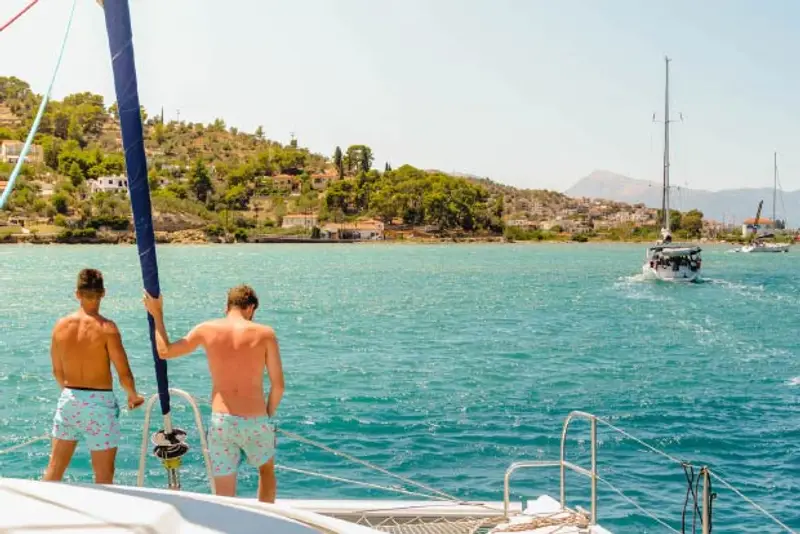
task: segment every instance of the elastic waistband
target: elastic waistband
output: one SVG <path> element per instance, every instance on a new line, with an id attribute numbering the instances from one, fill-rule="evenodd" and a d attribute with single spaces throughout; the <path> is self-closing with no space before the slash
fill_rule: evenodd
<path id="1" fill-rule="evenodd" d="M 211 414 L 212 418 L 223 418 L 237 420 L 250 420 L 257 421 L 266 420 L 270 420 L 270 418 L 267 414 L 254 416 L 243 416 L 222 412 L 212 412 Z"/>
<path id="2" fill-rule="evenodd" d="M 113 392 L 113 389 L 105 389 L 97 388 L 81 387 L 68 386 L 64 388 L 75 391 L 103 392 Z"/>

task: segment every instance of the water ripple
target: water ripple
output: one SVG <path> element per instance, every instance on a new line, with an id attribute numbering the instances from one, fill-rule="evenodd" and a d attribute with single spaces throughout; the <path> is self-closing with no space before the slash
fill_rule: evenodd
<path id="1" fill-rule="evenodd" d="M 688 287 L 642 281 L 636 274 L 643 250 L 633 246 L 423 246 L 338 247 L 292 246 L 159 247 L 162 284 L 168 303 L 168 324 L 174 336 L 183 333 L 197 321 L 222 313 L 226 288 L 245 281 L 254 285 L 262 298 L 258 318 L 274 325 L 280 337 L 287 383 L 280 426 L 410 477 L 469 499 L 500 499 L 504 468 L 519 458 L 557 459 L 562 418 L 574 408 L 596 412 L 674 456 L 718 469 L 764 506 L 795 527 L 800 525 L 793 503 L 800 501 L 800 425 L 796 416 L 800 377 L 795 319 L 800 311 L 800 269 L 789 254 L 775 260 L 706 249 L 705 283 Z M 49 332 L 56 317 L 73 309 L 72 288 L 76 272 L 87 264 L 104 270 L 109 293 L 103 310 L 119 323 L 140 388 L 151 394 L 155 390 L 146 324 L 140 304 L 138 261 L 135 247 L 3 247 L 0 251 L 0 290 L 5 297 L 0 319 L 1 448 L 47 431 L 57 390 L 51 378 L 48 350 Z M 601 474 L 646 506 L 677 526 L 686 489 L 682 470 L 602 427 L 599 433 Z M 384 485 L 397 482 L 298 442 L 280 440 L 279 463 Z M 281 472 L 279 484 L 282 496 L 311 498 L 388 497 L 376 491 Z M 762 521 L 723 488 L 717 488 L 716 527 L 725 532 L 765 531 Z M 603 521 L 619 532 L 650 532 L 655 526 L 603 488 L 599 513 Z M 123 412 L 118 482 L 133 484 L 143 414 Z M 201 354 L 169 364 L 172 384 L 207 399 L 210 386 Z M 47 445 L 43 444 L 1 458 L 4 476 L 36 477 L 47 463 Z M 523 473 L 514 482 L 515 496 L 558 492 L 557 472 Z M 571 436 L 569 457 L 585 465 L 590 454 L 587 427 L 576 425 Z M 202 491 L 207 485 L 195 448 L 185 464 L 184 487 Z M 86 483 L 91 479 L 88 455 L 80 448 L 67 479 Z M 570 500 L 587 506 L 588 486 L 585 480 L 569 478 Z M 164 486 L 164 471 L 151 459 L 147 469 L 150 484 Z M 256 474 L 245 469 L 240 485 L 244 492 L 255 492 Z M 179 424 L 191 426 L 189 411 L 178 403 L 174 411 Z"/>

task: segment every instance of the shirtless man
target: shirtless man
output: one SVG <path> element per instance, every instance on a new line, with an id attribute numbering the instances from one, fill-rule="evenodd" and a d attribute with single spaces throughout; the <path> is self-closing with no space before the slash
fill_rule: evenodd
<path id="1" fill-rule="evenodd" d="M 51 355 L 54 378 L 62 389 L 55 414 L 52 432 L 52 448 L 50 460 L 44 475 L 45 481 L 60 481 L 73 456 L 79 437 L 84 437 L 90 450 L 95 483 L 112 485 L 115 468 L 115 458 L 120 438 L 119 409 L 112 387 L 111 362 L 116 369 L 122 388 L 126 391 L 128 408 L 133 409 L 141 405 L 145 400 L 137 393 L 134 380 L 117 325 L 99 314 L 100 303 L 105 294 L 102 273 L 93 269 L 84 269 L 78 275 L 76 295 L 81 307 L 78 311 L 59 320 L 52 331 Z"/>
<path id="2" fill-rule="evenodd" d="M 238 465 L 243 452 L 249 464 L 259 469 L 258 499 L 263 502 L 274 502 L 276 493 L 274 458 L 276 441 L 275 428 L 270 419 L 274 417 L 284 392 L 284 380 L 277 338 L 272 328 L 251 322 L 259 303 L 253 288 L 243 285 L 231 289 L 228 294 L 225 318 L 213 320 L 199 324 L 183 338 L 173 343 L 169 341 L 164 323 L 162 298 L 155 299 L 145 292 L 145 307 L 155 320 L 158 354 L 163 359 L 176 358 L 191 353 L 202 345 L 206 352 L 212 384 L 212 413 L 208 433 L 208 442 L 217 495 L 235 497 Z M 263 376 L 266 367 L 271 385 L 269 396 L 265 400 Z"/>

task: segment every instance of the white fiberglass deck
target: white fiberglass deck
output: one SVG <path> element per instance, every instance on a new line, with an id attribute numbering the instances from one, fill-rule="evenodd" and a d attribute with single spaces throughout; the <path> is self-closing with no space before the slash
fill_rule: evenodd
<path id="1" fill-rule="evenodd" d="M 577 525 L 568 520 L 570 514 L 562 511 L 558 502 L 547 496 L 540 497 L 523 512 L 518 504 L 510 506 L 511 519 L 505 523 L 502 503 L 481 502 L 461 503 L 437 501 L 363 500 L 280 500 L 274 505 L 263 504 L 253 499 L 224 498 L 201 494 L 120 486 L 76 485 L 13 479 L 0 479 L 0 532 L 27 534 L 35 532 L 120 534 L 124 533 L 183 534 L 239 533 L 310 534 L 318 533 L 371 534 L 378 532 L 397 534 L 462 534 L 515 532 L 576 534 L 611 534 L 599 526 Z"/>
<path id="2" fill-rule="evenodd" d="M 321 533 L 362 534 L 375 534 L 375 530 L 344 521 L 303 510 L 295 510 L 284 504 L 269 505 L 257 502 L 175 491 L 132 488 L 120 486 L 86 486 L 13 479 L 0 479 L 0 532 L 19 534 L 31 534 L 35 532 L 110 534 L 135 533 L 162 534 L 208 534 L 217 533 L 250 534 L 263 532 L 273 534 L 314 534 Z"/>

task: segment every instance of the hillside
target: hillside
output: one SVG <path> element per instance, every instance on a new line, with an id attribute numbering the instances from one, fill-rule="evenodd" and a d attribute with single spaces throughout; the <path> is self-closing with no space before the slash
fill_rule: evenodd
<path id="1" fill-rule="evenodd" d="M 393 170 L 387 163 L 379 172 L 370 147 L 360 143 L 331 148 L 331 157 L 312 152 L 293 139 L 287 145 L 265 138 L 261 127 L 252 133 L 243 132 L 219 119 L 210 124 L 164 121 L 162 114 L 152 115 L 141 109 L 156 231 L 196 230 L 216 238 L 291 234 L 318 235 L 326 223 L 339 223 L 339 229 L 380 222 L 388 229 L 410 236 L 422 235 L 487 237 L 503 235 L 517 239 L 547 239 L 558 237 L 649 238 L 656 233 L 655 212 L 639 205 L 578 199 L 553 191 L 519 189 L 467 174 L 452 175 L 436 170 L 421 170 L 407 164 Z M 6 236 L 28 222 L 51 231 L 53 224 L 69 237 L 93 235 L 104 230 L 130 231 L 130 211 L 116 104 L 107 105 L 102 96 L 84 92 L 50 102 L 14 193 L 0 216 Z M 27 135 L 40 99 L 22 79 L 0 77 L 0 140 L 9 151 L 0 153 L 0 183 L 13 169 L 13 153 Z M 687 236 L 700 236 L 701 218 L 691 213 L 686 228 Z"/>
<path id="2" fill-rule="evenodd" d="M 754 216 L 759 201 L 764 200 L 763 216 L 772 217 L 772 189 L 768 188 L 740 189 L 724 190 L 716 192 L 675 187 L 672 191 L 672 206 L 683 211 L 697 209 L 704 213 L 705 217 L 719 221 L 740 221 Z M 605 199 L 634 204 L 643 203 L 650 208 L 659 208 L 661 204 L 661 184 L 627 177 L 606 171 L 595 171 L 579 181 L 564 193 L 569 196 Z M 790 224 L 800 215 L 800 191 L 779 193 L 776 211 L 779 219 L 788 219 Z"/>

